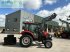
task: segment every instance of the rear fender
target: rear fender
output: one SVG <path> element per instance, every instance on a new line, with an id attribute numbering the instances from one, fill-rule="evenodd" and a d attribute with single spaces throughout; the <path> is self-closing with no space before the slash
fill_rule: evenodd
<path id="1" fill-rule="evenodd" d="M 30 35 L 33 39 L 34 40 L 35 39 L 32 32 L 28 31 L 25 31 L 21 32 L 21 34 L 22 36 L 26 35 Z"/>

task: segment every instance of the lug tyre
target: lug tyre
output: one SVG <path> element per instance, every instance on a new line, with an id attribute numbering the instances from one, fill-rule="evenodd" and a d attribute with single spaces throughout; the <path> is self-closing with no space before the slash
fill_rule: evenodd
<path id="1" fill-rule="evenodd" d="M 51 48 L 52 46 L 52 42 L 50 41 L 48 41 L 44 43 L 45 48 Z"/>
<path id="2" fill-rule="evenodd" d="M 32 37 L 29 35 L 23 35 L 25 36 L 21 36 L 20 39 L 20 43 L 21 47 L 28 47 L 32 45 L 32 41 L 33 41 Z"/>

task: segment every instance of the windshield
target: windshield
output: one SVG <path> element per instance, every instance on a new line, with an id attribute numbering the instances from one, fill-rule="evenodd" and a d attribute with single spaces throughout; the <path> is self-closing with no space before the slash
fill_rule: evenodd
<path id="1" fill-rule="evenodd" d="M 30 25 L 29 30 L 32 32 L 34 32 L 36 27 L 38 26 L 36 25 Z"/>
<path id="2" fill-rule="evenodd" d="M 37 26 L 37 24 L 25 24 L 25 29 L 26 29 L 32 32 L 35 32 L 35 30 Z"/>

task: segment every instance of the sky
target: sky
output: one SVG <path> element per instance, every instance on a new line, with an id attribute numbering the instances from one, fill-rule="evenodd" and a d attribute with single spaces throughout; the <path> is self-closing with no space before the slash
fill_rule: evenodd
<path id="1" fill-rule="evenodd" d="M 1 25 L 0 26 L 5 26 L 5 15 L 9 14 L 10 13 L 14 12 L 18 10 L 24 10 L 31 13 L 42 17 L 46 17 L 52 14 L 52 13 L 56 13 L 57 15 L 57 16 L 53 21 L 59 22 L 60 26 L 61 24 L 59 20 L 60 17 L 62 20 L 66 20 L 68 18 L 66 17 L 70 15 L 70 0 L 0 0 L 0 23 Z"/>

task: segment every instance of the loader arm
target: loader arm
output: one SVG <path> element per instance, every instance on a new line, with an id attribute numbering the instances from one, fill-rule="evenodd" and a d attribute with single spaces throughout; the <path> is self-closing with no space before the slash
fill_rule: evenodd
<path id="1" fill-rule="evenodd" d="M 52 19 L 56 18 L 57 14 L 55 13 L 53 13 L 53 14 L 47 17 L 43 18 L 42 23 L 42 28 L 45 29 L 45 25 L 47 21 L 52 21 Z"/>
<path id="2" fill-rule="evenodd" d="M 68 22 L 61 19 L 59 19 L 61 22 L 66 24 L 67 29 L 70 29 L 69 25 L 70 23 L 68 23 Z"/>

